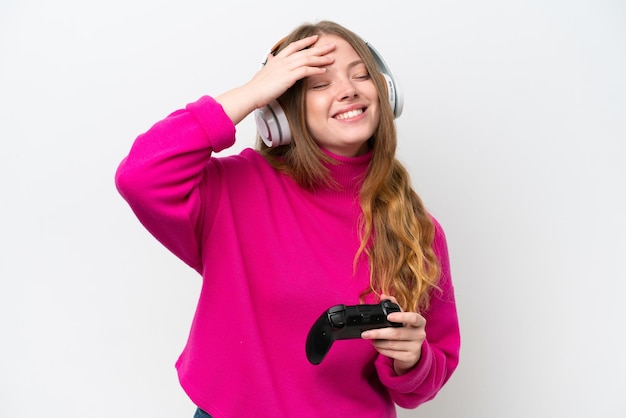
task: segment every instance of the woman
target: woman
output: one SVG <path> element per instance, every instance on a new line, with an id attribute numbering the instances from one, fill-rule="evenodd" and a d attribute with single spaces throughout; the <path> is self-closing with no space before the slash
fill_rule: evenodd
<path id="1" fill-rule="evenodd" d="M 449 378 L 458 363 L 459 331 L 444 232 L 411 188 L 408 173 L 395 158 L 396 138 L 394 116 L 384 81 L 370 49 L 358 36 L 336 23 L 326 21 L 299 26 L 276 47 L 251 81 L 214 98 L 205 96 L 168 116 L 138 137 L 116 173 L 116 185 L 145 227 L 177 256 L 203 276 L 203 285 L 187 343 L 176 365 L 182 387 L 197 407 L 197 417 L 323 417 L 328 416 L 395 417 L 395 405 L 411 409 L 434 397 Z M 404 326 L 368 330 L 358 339 L 337 341 L 319 366 L 307 362 L 304 347 L 308 331 L 319 315 L 332 305 L 374 304 L 383 299 L 393 299 L 403 310 L 389 314 L 388 319 Z M 246 149 L 238 155 L 218 158 L 213 155 L 235 142 L 235 126 L 248 115 L 276 101 L 285 112 L 292 142 L 272 147 L 259 140 L 256 150 Z"/>

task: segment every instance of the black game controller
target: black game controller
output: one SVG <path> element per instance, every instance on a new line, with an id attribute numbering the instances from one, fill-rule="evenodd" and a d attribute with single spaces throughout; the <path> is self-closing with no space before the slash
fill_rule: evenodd
<path id="1" fill-rule="evenodd" d="M 388 327 L 402 327 L 402 323 L 391 322 L 387 320 L 387 314 L 394 312 L 401 312 L 400 307 L 390 300 L 383 300 L 377 304 L 366 304 L 347 306 L 342 304 L 331 307 L 319 317 L 310 330 L 306 342 L 306 354 L 309 362 L 315 365 L 320 364 L 330 349 L 335 340 L 360 338 L 361 333 L 367 330 Z"/>

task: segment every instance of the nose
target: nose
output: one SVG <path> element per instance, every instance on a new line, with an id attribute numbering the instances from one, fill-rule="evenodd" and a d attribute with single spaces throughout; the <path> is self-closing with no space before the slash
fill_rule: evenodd
<path id="1" fill-rule="evenodd" d="M 338 91 L 340 100 L 345 100 L 354 98 L 358 97 L 358 92 L 356 87 L 352 81 L 347 78 L 340 83 Z"/>

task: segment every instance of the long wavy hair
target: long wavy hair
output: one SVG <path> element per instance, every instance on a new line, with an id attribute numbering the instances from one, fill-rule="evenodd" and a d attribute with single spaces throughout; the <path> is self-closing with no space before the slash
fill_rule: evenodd
<path id="1" fill-rule="evenodd" d="M 360 247 L 355 255 L 354 264 L 364 253 L 368 258 L 370 269 L 370 286 L 360 294 L 362 302 L 368 294 L 385 294 L 394 296 L 404 311 L 420 312 L 428 309 L 431 290 L 436 288 L 440 273 L 440 265 L 433 249 L 435 227 L 420 198 L 412 188 L 408 172 L 395 156 L 397 141 L 395 122 L 383 77 L 372 78 L 376 87 L 381 110 L 380 123 L 369 142 L 372 158 L 359 195 L 362 214 L 359 220 Z M 301 186 L 310 190 L 322 186 L 332 186 L 333 182 L 324 163 L 336 163 L 331 158 L 322 152 L 307 129 L 304 81 L 300 79 L 278 99 L 286 114 L 292 134 L 291 144 L 268 148 L 258 137 L 257 149 L 275 168 L 288 173 Z M 321 21 L 314 24 L 308 23 L 301 25 L 288 35 L 274 50 L 274 55 L 291 42 L 313 35 L 336 35 L 346 40 L 362 59 L 370 74 L 379 74 L 375 60 L 366 43 L 356 34 L 335 22 Z"/>

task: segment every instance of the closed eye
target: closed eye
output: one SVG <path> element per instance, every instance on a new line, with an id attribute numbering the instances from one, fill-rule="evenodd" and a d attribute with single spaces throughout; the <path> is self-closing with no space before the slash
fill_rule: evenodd
<path id="1" fill-rule="evenodd" d="M 315 90 L 319 90 L 329 86 L 331 84 L 327 82 L 322 82 L 324 83 L 316 83 L 311 85 L 311 89 Z"/>

